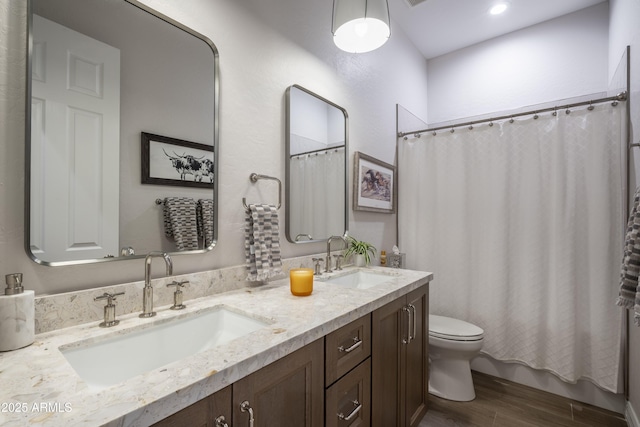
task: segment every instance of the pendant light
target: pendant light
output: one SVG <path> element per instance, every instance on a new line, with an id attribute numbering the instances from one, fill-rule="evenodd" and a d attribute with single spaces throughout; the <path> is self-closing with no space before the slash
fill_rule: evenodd
<path id="1" fill-rule="evenodd" d="M 332 31 L 334 42 L 338 48 L 347 52 L 360 53 L 369 52 L 382 46 L 388 39 L 390 35 L 390 21 L 387 0 L 334 0 L 333 9 Z"/>

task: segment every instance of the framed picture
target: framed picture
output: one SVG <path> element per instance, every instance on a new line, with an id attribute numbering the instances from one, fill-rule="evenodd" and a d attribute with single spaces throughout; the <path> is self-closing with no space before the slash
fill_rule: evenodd
<path id="1" fill-rule="evenodd" d="M 208 145 L 181 140 L 143 132 L 141 134 L 142 183 L 147 184 L 195 187 L 213 189 L 214 183 L 214 147 Z"/>
<path id="2" fill-rule="evenodd" d="M 386 213 L 395 213 L 395 167 L 391 165 L 359 152 L 355 152 L 353 202 L 353 206 L 354 210 L 368 211 Z"/>

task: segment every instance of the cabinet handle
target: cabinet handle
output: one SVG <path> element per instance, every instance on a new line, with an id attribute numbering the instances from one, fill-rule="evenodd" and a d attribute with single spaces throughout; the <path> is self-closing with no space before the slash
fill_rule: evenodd
<path id="1" fill-rule="evenodd" d="M 408 306 L 411 310 L 412 314 L 412 332 L 409 336 L 409 342 L 411 342 L 416 336 L 417 327 L 416 320 L 416 308 L 413 304 L 409 304 Z"/>
<path id="2" fill-rule="evenodd" d="M 362 408 L 362 404 L 357 401 L 359 400 L 355 400 L 351 403 L 353 403 L 355 407 L 346 417 L 343 413 L 336 414 L 340 420 L 349 421 L 359 413 L 359 412 Z"/>
<path id="3" fill-rule="evenodd" d="M 344 346 L 339 346 L 338 349 L 341 352 L 349 353 L 357 348 L 362 345 L 362 340 L 360 340 L 357 336 L 352 338 L 354 342 L 354 344 L 349 347 L 345 349 Z"/>
<path id="4" fill-rule="evenodd" d="M 215 427 L 229 427 L 229 426 L 226 422 L 226 420 L 224 416 L 222 414 L 215 419 Z"/>
<path id="5" fill-rule="evenodd" d="M 407 306 L 402 307 L 402 311 L 406 313 L 408 317 L 407 328 L 407 338 L 403 337 L 402 342 L 404 344 L 408 344 L 410 341 L 412 337 L 411 336 L 410 330 L 411 318 L 411 312 Z"/>
<path id="6" fill-rule="evenodd" d="M 240 406 L 241 412 L 248 412 L 249 414 L 249 427 L 253 427 L 254 425 L 254 417 L 253 410 L 250 405 L 248 401 L 247 402 L 246 400 L 242 402 Z"/>

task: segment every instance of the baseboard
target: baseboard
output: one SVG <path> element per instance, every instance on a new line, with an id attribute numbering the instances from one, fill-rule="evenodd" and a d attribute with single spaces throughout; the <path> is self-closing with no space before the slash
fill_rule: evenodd
<path id="1" fill-rule="evenodd" d="M 640 423 L 636 414 L 630 402 L 628 400 L 626 403 L 625 414 L 625 416 L 627 423 L 629 427 L 640 427 Z"/>

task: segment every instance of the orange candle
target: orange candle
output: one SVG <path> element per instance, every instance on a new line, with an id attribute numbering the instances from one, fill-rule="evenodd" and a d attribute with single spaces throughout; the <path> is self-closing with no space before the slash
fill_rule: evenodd
<path id="1" fill-rule="evenodd" d="M 313 269 L 309 268 L 296 268 L 290 270 L 290 289 L 292 294 L 296 296 L 307 296 L 311 294 L 313 290 Z"/>

